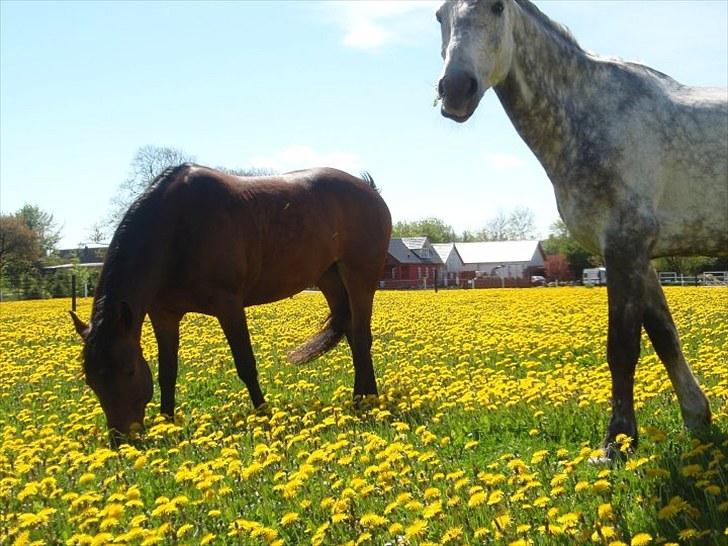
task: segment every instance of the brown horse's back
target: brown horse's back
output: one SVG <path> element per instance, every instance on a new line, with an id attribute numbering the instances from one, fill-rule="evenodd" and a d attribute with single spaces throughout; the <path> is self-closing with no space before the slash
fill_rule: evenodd
<path id="1" fill-rule="evenodd" d="M 376 190 L 358 178 L 334 169 L 318 169 L 299 171 L 278 176 L 245 178 L 225 174 L 211 169 L 190 165 L 179 173 L 176 179 L 165 191 L 163 207 L 174 219 L 174 232 L 168 273 L 160 294 L 168 306 L 176 306 L 180 312 L 196 311 L 213 313 L 217 298 L 233 296 L 247 306 L 279 300 L 316 284 L 332 265 L 341 262 L 359 270 L 375 283 L 383 267 L 391 229 L 391 218 L 386 205 Z"/>

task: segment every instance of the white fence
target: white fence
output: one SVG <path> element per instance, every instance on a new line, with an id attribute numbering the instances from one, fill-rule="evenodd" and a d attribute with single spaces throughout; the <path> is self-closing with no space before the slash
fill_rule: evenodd
<path id="1" fill-rule="evenodd" d="M 673 272 L 658 272 L 659 278 L 661 284 L 665 286 L 707 286 L 728 287 L 728 271 L 708 271 L 695 276 L 686 276 Z"/>

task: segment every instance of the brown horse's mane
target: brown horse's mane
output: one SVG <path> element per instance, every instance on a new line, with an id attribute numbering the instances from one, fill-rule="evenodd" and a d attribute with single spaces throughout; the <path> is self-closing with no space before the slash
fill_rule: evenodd
<path id="1" fill-rule="evenodd" d="M 91 327 L 85 341 L 84 351 L 88 357 L 97 352 L 108 340 L 119 319 L 121 299 L 120 290 L 123 278 L 124 265 L 129 263 L 139 243 L 153 232 L 152 226 L 157 217 L 158 207 L 162 193 L 175 178 L 178 172 L 190 166 L 189 162 L 181 165 L 169 167 L 155 177 L 144 192 L 136 199 L 125 213 L 112 238 L 97 285 L 91 320 Z M 85 362 L 96 362 L 95 358 L 86 358 Z"/>

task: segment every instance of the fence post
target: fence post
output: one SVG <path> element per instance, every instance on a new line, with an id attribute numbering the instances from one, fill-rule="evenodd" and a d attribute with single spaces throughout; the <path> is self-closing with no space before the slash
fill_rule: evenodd
<path id="1" fill-rule="evenodd" d="M 76 312 L 76 286 L 77 278 L 75 273 L 72 273 L 71 280 L 71 285 L 72 307 L 72 311 Z"/>

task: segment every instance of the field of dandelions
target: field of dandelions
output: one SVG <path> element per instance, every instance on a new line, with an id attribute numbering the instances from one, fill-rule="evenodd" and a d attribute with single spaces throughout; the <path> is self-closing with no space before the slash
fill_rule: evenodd
<path id="1" fill-rule="evenodd" d="M 146 432 L 133 444 L 110 450 L 102 409 L 81 377 L 80 343 L 68 317 L 69 300 L 0 303 L 0 544 L 100 545 L 105 544 L 381 545 L 536 544 L 727 544 L 728 532 L 728 290 L 717 288 L 674 288 L 666 290 L 688 358 L 711 403 L 715 426 L 699 439 L 683 431 L 676 400 L 664 369 L 643 335 L 643 354 L 637 370 L 636 401 L 641 435 L 639 447 L 625 462 L 604 466 L 589 463 L 608 423 L 610 383 L 605 355 L 606 297 L 604 289 L 561 288 L 378 293 L 375 304 L 373 353 L 381 396 L 364 404 L 352 403 L 353 372 L 347 343 L 310 364 L 296 367 L 286 362 L 286 353 L 315 331 L 327 313 L 322 295 L 313 292 L 247 311 L 268 412 L 253 412 L 217 323 L 209 317 L 190 315 L 183 321 L 175 423 L 159 419 L 158 388 L 147 412 Z M 155 375 L 157 350 L 149 324 L 144 324 L 143 347 Z M 92 301 L 82 300 L 79 313 L 87 319 Z"/>

